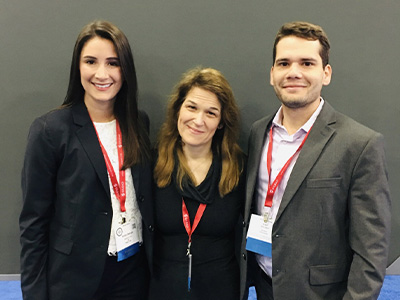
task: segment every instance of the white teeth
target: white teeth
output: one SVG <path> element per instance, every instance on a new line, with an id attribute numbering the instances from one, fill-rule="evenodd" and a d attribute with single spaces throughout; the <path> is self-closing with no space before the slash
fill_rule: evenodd
<path id="1" fill-rule="evenodd" d="M 94 85 L 100 88 L 106 88 L 110 86 L 111 86 L 111 82 L 110 84 L 103 84 L 105 85 L 96 84 Z"/>

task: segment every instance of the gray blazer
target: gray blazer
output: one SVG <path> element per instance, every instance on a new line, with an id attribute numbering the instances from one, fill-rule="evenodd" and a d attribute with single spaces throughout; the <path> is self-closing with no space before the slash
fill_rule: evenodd
<path id="1" fill-rule="evenodd" d="M 384 278 L 387 261 L 390 231 L 391 205 L 385 159 L 383 136 L 339 113 L 326 102 L 314 125 L 291 173 L 272 231 L 272 252 L 273 262 L 272 279 L 274 298 L 279 300 L 302 299 L 377 299 Z M 252 207 L 262 149 L 268 128 L 275 115 L 271 115 L 253 123 L 249 139 L 249 151 L 247 175 L 246 200 L 244 218 L 244 236 L 241 248 L 241 290 L 243 295 L 245 288 L 248 256 L 245 247 L 249 219 L 252 212 Z"/>

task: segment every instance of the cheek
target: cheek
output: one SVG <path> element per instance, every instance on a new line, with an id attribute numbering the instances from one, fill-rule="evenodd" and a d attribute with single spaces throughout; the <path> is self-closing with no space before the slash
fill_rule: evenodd
<path id="1" fill-rule="evenodd" d="M 183 126 L 183 122 L 181 117 L 179 113 L 177 121 L 177 129 L 180 136 L 182 133 Z"/>
<path id="2" fill-rule="evenodd" d="M 80 74 L 80 80 L 83 87 L 83 88 L 87 88 L 86 87 L 88 84 L 88 79 L 86 74 L 84 70 L 83 72 L 81 69 Z"/>
<path id="3" fill-rule="evenodd" d="M 120 70 L 117 74 L 117 78 L 116 76 L 117 79 L 120 83 L 122 85 L 124 81 L 124 79 L 122 75 L 122 73 Z"/>
<path id="4" fill-rule="evenodd" d="M 215 123 L 214 121 L 212 125 L 211 123 L 211 130 L 213 135 L 215 134 L 216 130 L 217 130 L 220 123 L 220 120 L 216 120 Z"/>
<path id="5" fill-rule="evenodd" d="M 83 87 L 87 87 L 88 86 L 91 79 L 91 77 L 90 72 L 83 67 L 84 68 L 80 68 L 80 75 L 81 83 Z"/>
<path id="6" fill-rule="evenodd" d="M 88 72 L 88 68 L 86 64 L 80 64 L 79 66 L 79 70 L 81 77 L 85 77 Z"/>
<path id="7" fill-rule="evenodd" d="M 85 73 L 82 69 L 81 67 L 80 69 L 80 77 L 82 84 L 83 82 L 85 77 Z"/>

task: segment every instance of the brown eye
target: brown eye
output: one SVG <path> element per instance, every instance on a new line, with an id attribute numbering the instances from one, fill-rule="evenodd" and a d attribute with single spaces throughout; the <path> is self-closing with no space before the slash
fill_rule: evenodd
<path id="1" fill-rule="evenodd" d="M 110 63 L 109 61 L 109 65 L 115 67 L 119 67 L 120 65 L 119 61 L 111 61 Z"/>

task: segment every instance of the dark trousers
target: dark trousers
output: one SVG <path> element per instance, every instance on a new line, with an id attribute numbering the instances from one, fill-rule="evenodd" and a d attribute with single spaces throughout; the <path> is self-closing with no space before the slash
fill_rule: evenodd
<path id="1" fill-rule="evenodd" d="M 146 257 L 143 248 L 138 253 L 122 261 L 117 262 L 117 257 L 111 256 L 107 256 L 103 275 L 98 289 L 92 299 L 93 300 L 143 300 L 147 299 L 149 282 L 149 272 Z"/>
<path id="2" fill-rule="evenodd" d="M 257 296 L 257 300 L 273 300 L 273 298 L 272 280 L 257 264 L 257 267 L 253 275 L 256 292 Z"/>

